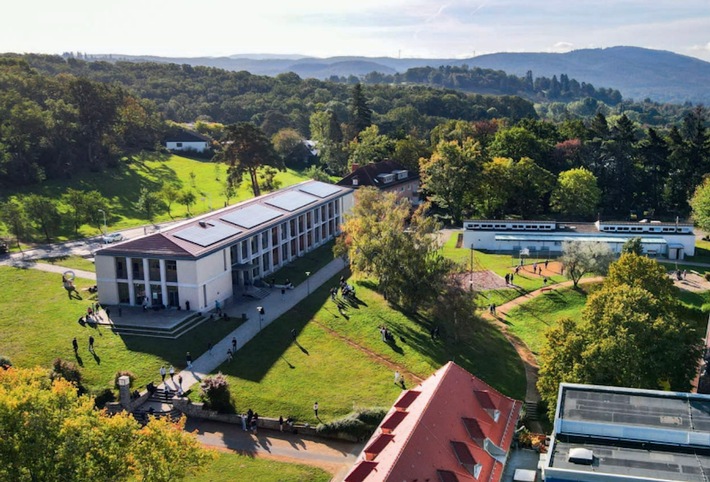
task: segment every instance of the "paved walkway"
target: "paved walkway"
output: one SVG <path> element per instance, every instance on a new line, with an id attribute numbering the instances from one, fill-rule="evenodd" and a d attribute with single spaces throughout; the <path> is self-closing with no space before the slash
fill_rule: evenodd
<path id="1" fill-rule="evenodd" d="M 183 390 L 187 388 L 201 380 L 225 361 L 227 357 L 227 352 L 232 346 L 231 338 L 236 337 L 238 350 L 276 319 L 295 306 L 311 292 L 319 287 L 346 267 L 345 263 L 341 258 L 337 258 L 310 276 L 308 280 L 297 286 L 292 290 L 287 290 L 285 295 L 281 296 L 281 290 L 274 289 L 270 295 L 263 299 L 236 303 L 225 303 L 223 307 L 226 311 L 237 316 L 242 312 L 247 314 L 249 320 L 242 324 L 223 339 L 215 341 L 211 350 L 206 352 L 193 361 L 191 369 L 186 369 L 178 374 L 183 378 Z M 258 305 L 264 307 L 265 314 L 260 316 L 257 312 Z M 206 347 L 196 347 L 194 352 L 200 352 Z M 171 383 L 170 388 L 175 388 Z"/>
<path id="2" fill-rule="evenodd" d="M 19 260 L 12 260 L 9 265 L 19 268 L 28 269 L 33 269 L 62 274 L 68 271 L 73 271 L 76 277 L 96 281 L 96 274 L 92 272 L 70 268 L 63 266 L 55 265 L 41 262 L 37 262 L 33 260 L 17 261 Z"/>
<path id="3" fill-rule="evenodd" d="M 256 436 L 242 431 L 241 426 L 230 424 L 204 420 L 188 419 L 185 429 L 189 431 L 196 431 L 196 436 L 201 443 L 220 449 L 232 450 L 243 454 L 319 466 L 336 475 L 332 480 L 338 481 L 342 480 L 364 446 L 364 443 L 351 443 L 332 440 L 317 439 L 301 435 L 262 429 Z"/>

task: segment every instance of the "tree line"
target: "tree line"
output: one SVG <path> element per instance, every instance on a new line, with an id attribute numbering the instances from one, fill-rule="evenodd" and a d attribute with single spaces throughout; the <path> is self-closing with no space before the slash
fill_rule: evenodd
<path id="1" fill-rule="evenodd" d="M 70 177 L 77 170 L 89 170 L 97 172 L 113 164 L 127 152 L 154 148 L 161 136 L 162 120 L 153 105 L 117 85 L 94 81 L 71 75 L 51 76 L 39 73 L 21 59 L 0 58 L 0 183 L 11 185 L 39 183 L 46 179 Z"/>

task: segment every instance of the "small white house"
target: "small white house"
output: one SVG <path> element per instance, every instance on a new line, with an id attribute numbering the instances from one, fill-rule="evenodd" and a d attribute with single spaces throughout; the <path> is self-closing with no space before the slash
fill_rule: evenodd
<path id="1" fill-rule="evenodd" d="M 204 152 L 209 148 L 210 140 L 206 137 L 194 132 L 186 131 L 180 131 L 177 133 L 168 135 L 165 140 L 166 148 L 171 151 L 185 151 Z"/>

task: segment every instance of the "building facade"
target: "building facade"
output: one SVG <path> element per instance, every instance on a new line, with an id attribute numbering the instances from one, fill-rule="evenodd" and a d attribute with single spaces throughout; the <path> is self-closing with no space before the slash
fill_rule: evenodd
<path id="1" fill-rule="evenodd" d="M 176 307 L 191 310 L 202 310 L 232 296 L 237 289 L 250 286 L 256 280 L 267 276 L 294 259 L 333 239 L 339 233 L 343 215 L 352 208 L 352 190 L 316 181 L 308 181 L 209 213 L 173 226 L 166 230 L 103 248 L 94 255 L 100 304 L 153 305 Z"/>
<path id="2" fill-rule="evenodd" d="M 383 192 L 389 192 L 394 193 L 399 197 L 408 199 L 413 206 L 420 204 L 419 192 L 420 180 L 418 173 L 409 171 L 400 164 L 395 161 L 384 160 L 386 161 L 375 162 L 364 166 L 353 165 L 352 172 L 339 181 L 337 185 L 356 189 L 366 186 L 374 187 Z"/>
<path id="3" fill-rule="evenodd" d="M 695 255 L 695 237 L 692 224 L 683 223 L 635 222 L 558 223 L 554 221 L 504 220 L 468 220 L 463 223 L 464 228 L 463 247 L 498 252 L 519 253 L 524 250 L 539 257 L 556 256 L 562 254 L 562 242 L 567 241 L 597 241 L 607 243 L 615 254 L 619 254 L 624 243 L 633 237 L 639 237 L 645 254 L 674 260 Z"/>
<path id="4" fill-rule="evenodd" d="M 175 151 L 192 151 L 201 153 L 205 151 L 209 148 L 210 143 L 210 139 L 197 133 L 185 131 L 178 131 L 180 132 L 170 134 L 165 140 L 165 145 L 168 150 Z"/>

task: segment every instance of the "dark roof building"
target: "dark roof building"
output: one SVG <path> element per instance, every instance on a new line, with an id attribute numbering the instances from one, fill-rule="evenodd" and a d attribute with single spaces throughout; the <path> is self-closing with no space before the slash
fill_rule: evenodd
<path id="1" fill-rule="evenodd" d="M 478 481 L 495 482 L 500 480 L 521 409 L 521 402 L 506 397 L 453 362 L 449 362 L 418 386 L 403 392 L 366 445 L 358 460 L 344 480 L 348 482 L 401 481 Z"/>
<path id="2" fill-rule="evenodd" d="M 394 192 L 403 197 L 407 197 L 413 205 L 419 204 L 419 187 L 420 181 L 418 172 L 410 171 L 396 161 L 386 160 L 384 161 L 376 162 L 363 166 L 353 165 L 352 172 L 339 181 L 336 185 L 357 189 L 364 186 L 375 187 L 384 192 Z"/>
<path id="3" fill-rule="evenodd" d="M 561 384 L 550 449 L 542 468 L 546 482 L 579 481 L 589 482 L 604 481 L 678 481 L 707 482 L 710 478 L 710 396 L 697 394 L 575 384 Z"/>

